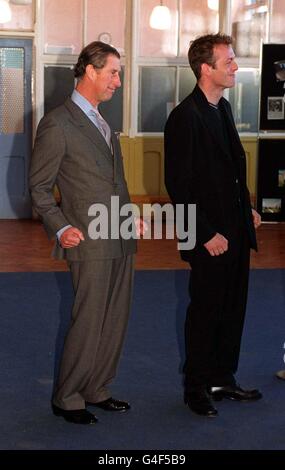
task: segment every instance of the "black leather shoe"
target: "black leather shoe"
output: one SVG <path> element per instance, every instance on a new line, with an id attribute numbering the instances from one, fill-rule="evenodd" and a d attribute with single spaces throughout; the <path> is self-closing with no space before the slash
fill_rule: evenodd
<path id="1" fill-rule="evenodd" d="M 110 398 L 106 400 L 101 402 L 93 403 L 87 402 L 86 404 L 91 406 L 95 406 L 98 407 L 107 411 L 113 411 L 124 412 L 130 409 L 131 408 L 130 403 L 119 400 L 113 399 L 111 396 Z"/>
<path id="2" fill-rule="evenodd" d="M 73 410 L 65 410 L 56 406 L 52 403 L 52 410 L 54 415 L 58 416 L 62 416 L 66 421 L 78 424 L 95 424 L 98 420 L 95 415 L 94 415 L 85 409 Z"/>
<path id="3" fill-rule="evenodd" d="M 241 402 L 252 401 L 258 400 L 262 398 L 262 394 L 256 389 L 250 390 L 246 390 L 242 389 L 239 385 L 232 385 L 234 386 L 227 385 L 229 386 L 217 387 L 210 387 L 208 391 L 210 395 L 214 401 L 220 401 L 224 398 Z"/>
<path id="4" fill-rule="evenodd" d="M 213 417 L 217 416 L 218 412 L 217 411 L 212 404 L 210 399 L 206 391 L 207 390 L 199 390 L 193 391 L 188 393 L 184 400 L 191 410 L 196 414 L 208 417 Z"/>

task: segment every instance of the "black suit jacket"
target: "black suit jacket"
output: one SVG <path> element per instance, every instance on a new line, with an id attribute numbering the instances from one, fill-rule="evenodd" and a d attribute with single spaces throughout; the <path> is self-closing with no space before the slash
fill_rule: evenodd
<path id="1" fill-rule="evenodd" d="M 224 116 L 230 140 L 231 151 L 215 130 L 213 123 L 213 116 L 206 97 L 197 85 L 193 92 L 172 111 L 165 126 L 165 181 L 166 187 L 173 204 L 196 204 L 196 245 L 193 252 L 198 250 L 218 232 L 227 237 L 231 248 L 231 239 L 233 215 L 237 210 L 241 209 L 250 242 L 251 248 L 257 249 L 255 231 L 253 224 L 249 194 L 246 184 L 246 157 L 237 132 L 229 103 L 226 99 L 221 98 L 219 105 Z M 183 250 L 180 254 L 184 260 L 191 260 L 191 252 Z"/>

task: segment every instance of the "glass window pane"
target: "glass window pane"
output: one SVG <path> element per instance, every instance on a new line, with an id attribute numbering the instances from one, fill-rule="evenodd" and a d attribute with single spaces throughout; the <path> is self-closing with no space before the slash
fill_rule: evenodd
<path id="1" fill-rule="evenodd" d="M 24 132 L 24 108 L 25 102 L 24 91 L 24 49 L 22 48 L 2 47 L 4 48 L 0 48 L 0 71 L 1 109 L 0 116 L 1 114 L 0 133 L 5 134 L 16 134 Z"/>
<path id="2" fill-rule="evenodd" d="M 236 72 L 236 85 L 229 90 L 229 100 L 231 104 L 236 125 L 239 132 L 257 132 L 258 128 L 259 93 L 260 81 L 260 73 L 258 69 L 241 69 Z"/>
<path id="3" fill-rule="evenodd" d="M 126 9 L 126 0 L 88 0 L 87 5 L 87 43 L 98 40 L 111 44 L 123 55 L 125 54 L 125 37 Z"/>
<path id="4" fill-rule="evenodd" d="M 139 109 L 138 118 L 138 130 L 141 132 L 162 132 L 169 113 L 173 107 L 175 99 L 175 75 L 176 71 L 174 67 L 140 67 Z"/>
<path id="5" fill-rule="evenodd" d="M 219 16 L 218 12 L 219 4 L 219 0 L 214 1 L 200 0 L 181 0 L 180 38 L 180 56 L 187 56 L 190 41 L 203 34 L 218 32 L 219 26 Z"/>
<path id="6" fill-rule="evenodd" d="M 259 57 L 260 51 L 261 40 L 265 40 L 266 36 L 266 22 L 268 11 L 268 0 L 232 0 L 232 34 L 234 41 L 234 47 L 236 55 L 240 57 Z"/>
<path id="7" fill-rule="evenodd" d="M 30 31 L 34 29 L 34 8 L 33 1 L 27 4 L 19 4 L 15 3 L 11 0 L 8 5 L 8 10 L 10 7 L 11 15 L 11 21 L 4 23 L 0 23 L 0 30 L 7 30 Z"/>
<path id="8" fill-rule="evenodd" d="M 121 87 L 117 89 L 113 96 L 111 100 L 103 102 L 99 105 L 100 110 L 107 121 L 110 125 L 113 130 L 119 132 L 123 132 L 123 99 L 124 77 L 124 67 L 122 67 L 122 71 L 120 75 L 121 83 Z"/>
<path id="9" fill-rule="evenodd" d="M 159 1 L 155 0 L 141 0 L 139 3 L 139 56 L 150 57 L 170 57 L 177 56 L 177 39 L 178 35 L 177 26 L 177 0 L 164 0 L 163 5 L 169 8 L 171 16 L 171 25 L 169 29 L 163 30 L 154 29 L 149 25 L 150 17 L 154 7 L 159 6 Z"/>
<path id="10" fill-rule="evenodd" d="M 83 13 L 83 0 L 49 0 L 43 2 L 44 10 L 44 53 L 51 54 L 79 54 L 82 47 L 82 35 Z"/>
<path id="11" fill-rule="evenodd" d="M 47 113 L 48 112 L 57 106 L 63 104 L 67 97 L 70 96 L 74 88 L 74 77 L 73 66 L 44 66 L 44 112 Z"/>
<path id="12" fill-rule="evenodd" d="M 180 102 L 190 94 L 193 90 L 197 82 L 194 74 L 191 68 L 189 67 L 181 67 L 179 70 L 179 102 Z"/>
<path id="13" fill-rule="evenodd" d="M 44 113 L 48 112 L 57 106 L 63 104 L 67 97 L 71 95 L 75 85 L 73 66 L 72 65 L 68 66 L 60 65 L 58 66 L 46 65 L 44 69 Z M 124 71 L 122 67 L 121 78 L 122 86 L 118 89 L 116 91 L 111 100 L 100 104 L 99 107 L 107 121 L 111 126 L 113 130 L 121 132 L 123 127 L 123 93 Z"/>
<path id="14" fill-rule="evenodd" d="M 285 41 L 285 31 L 284 22 L 285 8 L 285 4 L 284 0 L 272 0 L 272 13 L 271 17 L 270 38 L 270 42 L 284 43 Z"/>

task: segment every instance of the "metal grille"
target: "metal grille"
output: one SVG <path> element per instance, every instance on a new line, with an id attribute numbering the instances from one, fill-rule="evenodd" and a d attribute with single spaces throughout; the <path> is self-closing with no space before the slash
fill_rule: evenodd
<path id="1" fill-rule="evenodd" d="M 24 132 L 24 48 L 0 48 L 0 108 L 0 114 L 1 118 L 0 127 L 0 132 L 3 134 L 18 134 Z"/>

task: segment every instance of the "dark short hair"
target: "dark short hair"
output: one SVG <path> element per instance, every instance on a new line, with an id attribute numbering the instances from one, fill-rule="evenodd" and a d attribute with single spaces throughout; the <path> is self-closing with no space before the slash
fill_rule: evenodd
<path id="1" fill-rule="evenodd" d="M 94 68 L 101 69 L 105 66 L 108 55 L 113 55 L 120 59 L 120 55 L 118 51 L 113 47 L 108 44 L 98 41 L 94 41 L 83 48 L 78 58 L 77 63 L 74 68 L 74 76 L 77 78 L 81 78 L 85 73 L 87 65 L 91 64 Z"/>
<path id="2" fill-rule="evenodd" d="M 190 43 L 190 47 L 188 53 L 188 57 L 189 63 L 198 81 L 201 77 L 201 65 L 204 63 L 213 66 L 215 65 L 214 53 L 213 51 L 215 46 L 222 44 L 229 46 L 233 41 L 231 36 L 226 35 L 219 32 L 220 33 L 215 34 L 211 34 L 200 36 Z"/>

